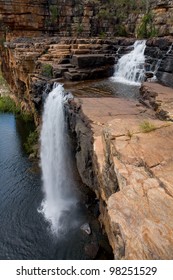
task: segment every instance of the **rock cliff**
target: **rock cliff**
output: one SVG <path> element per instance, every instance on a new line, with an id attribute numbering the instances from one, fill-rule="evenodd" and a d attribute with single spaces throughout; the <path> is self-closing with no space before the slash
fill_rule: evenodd
<path id="1" fill-rule="evenodd" d="M 14 1 L 8 0 L 3 1 L 1 0 L 0 3 L 0 26 L 1 36 L 7 36 L 7 39 L 24 36 L 32 36 L 37 35 L 41 32 L 45 31 L 45 19 L 48 14 L 48 0 L 38 0 L 34 1 L 26 0 L 19 1 L 13 0 Z"/>
<path id="2" fill-rule="evenodd" d="M 160 37 L 161 36 L 173 35 L 173 20 L 172 16 L 173 12 L 173 1 L 171 0 L 155 0 L 157 1 L 150 0 L 150 8 L 153 14 L 153 23 L 157 31 L 157 33 Z"/>
<path id="3" fill-rule="evenodd" d="M 18 1 L 14 0 L 13 1 L 9 0 L 6 1 L 0 0 L 0 26 L 1 36 L 4 36 L 9 39 L 24 36 L 38 36 L 42 33 L 57 34 L 60 36 L 86 37 L 97 36 L 105 37 L 122 36 L 134 36 L 139 25 L 143 22 L 144 16 L 149 10 L 152 14 L 152 21 L 151 25 L 155 27 L 156 33 L 155 35 L 160 36 L 173 35 L 172 22 L 172 17 L 173 1 L 156 1 L 148 0 L 144 1 L 140 0 L 134 1 L 99 0 L 67 0 L 63 1 L 59 0 L 38 0 L 33 2 L 29 0 Z"/>
<path id="4" fill-rule="evenodd" d="M 173 203 L 172 196 L 173 192 L 172 185 L 172 168 L 173 164 L 172 157 L 173 142 L 172 144 L 173 127 L 172 122 L 162 121 L 158 120 L 152 109 L 147 108 L 136 101 L 131 101 L 118 98 L 101 98 L 81 98 L 71 102 L 67 108 L 70 126 L 76 137 L 77 142 L 76 157 L 80 174 L 83 180 L 96 194 L 100 202 L 100 221 L 106 231 L 116 259 L 173 259 L 173 232 L 172 213 Z M 151 96 L 156 90 L 164 97 L 164 101 L 169 100 L 168 88 L 153 84 L 144 84 Z M 167 115 L 171 114 L 170 105 L 167 109 Z M 173 95 L 173 90 L 169 93 Z"/>

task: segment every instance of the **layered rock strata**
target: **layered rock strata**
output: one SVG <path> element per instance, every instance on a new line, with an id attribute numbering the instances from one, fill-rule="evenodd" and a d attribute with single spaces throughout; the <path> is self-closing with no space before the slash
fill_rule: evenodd
<path id="1" fill-rule="evenodd" d="M 45 19 L 49 14 L 47 0 L 38 0 L 34 1 L 26 0 L 18 1 L 20 0 L 6 0 L 4 1 L 0 0 L 0 35 L 7 37 L 9 39 L 17 37 L 26 36 L 31 36 L 38 35 L 45 31 Z"/>
<path id="2" fill-rule="evenodd" d="M 118 46 L 114 46 L 114 42 L 100 39 L 73 39 L 69 38 L 61 39 L 57 37 L 42 37 L 34 39 L 24 38 L 20 38 L 4 44 L 4 48 L 1 48 L 2 65 L 2 69 L 4 76 L 8 82 L 12 91 L 22 103 L 23 109 L 32 111 L 36 119 L 37 117 L 35 113 L 40 109 L 44 92 L 48 89 L 48 85 L 60 78 L 66 78 L 70 80 L 80 80 L 98 78 L 111 76 L 114 71 L 115 56 Z"/>
<path id="3" fill-rule="evenodd" d="M 23 105 L 24 109 L 30 110 L 34 113 L 40 110 L 43 94 L 49 88 L 48 85 L 59 79 L 63 78 L 74 81 L 107 77 L 111 76 L 114 71 L 114 66 L 121 55 L 130 51 L 135 39 L 117 38 L 110 40 L 96 38 L 94 39 L 79 39 L 52 37 L 47 37 L 43 36 L 34 38 L 19 38 L 10 42 L 6 42 L 1 49 L 2 69 L 5 77 L 9 84 L 12 91 Z M 157 77 L 159 81 L 167 85 L 172 86 L 172 77 L 173 73 L 171 68 L 172 62 L 172 38 L 163 38 L 161 39 L 151 39 L 146 42 L 147 46 L 145 51 L 146 61 L 145 66 L 146 78 Z"/>
<path id="4" fill-rule="evenodd" d="M 156 119 L 153 110 L 143 107 L 140 103 L 119 98 L 81 98 L 71 102 L 67 109 L 71 128 L 76 135 L 77 143 L 76 157 L 80 174 L 83 180 L 89 187 L 95 191 L 100 202 L 100 220 L 107 233 L 109 240 L 114 252 L 115 259 L 173 259 L 173 232 L 172 213 L 173 207 L 172 170 L 173 164 L 172 155 L 173 145 L 172 141 L 173 131 L 173 123 Z M 151 128 L 147 130 L 146 125 Z"/>
<path id="5" fill-rule="evenodd" d="M 57 34 L 60 36 L 87 37 L 99 35 L 103 37 L 118 35 L 125 35 L 127 31 L 134 35 L 134 32 L 138 15 L 144 8 L 142 1 L 138 1 L 137 5 L 124 5 L 115 1 L 94 0 L 89 1 L 85 0 L 67 0 L 63 1 L 59 0 L 38 0 L 33 3 L 33 2 L 29 0 L 18 1 L 14 0 L 12 1 L 8 0 L 6 1 L 0 0 L 0 28 L 1 34 L 8 37 L 8 39 L 14 38 L 22 36 L 27 36 L 31 37 L 35 35 L 39 35 L 42 33 Z M 135 8 L 136 13 L 132 12 Z"/>
<path id="6" fill-rule="evenodd" d="M 162 36 L 173 35 L 173 20 L 172 16 L 173 12 L 173 1 L 171 0 L 150 0 L 150 8 L 153 14 L 153 24 L 159 36 Z"/>

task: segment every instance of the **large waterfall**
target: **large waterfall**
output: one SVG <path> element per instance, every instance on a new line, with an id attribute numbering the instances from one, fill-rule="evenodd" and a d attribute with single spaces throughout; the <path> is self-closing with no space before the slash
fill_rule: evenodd
<path id="1" fill-rule="evenodd" d="M 144 77 L 144 68 L 145 58 L 144 53 L 146 45 L 146 41 L 144 40 L 139 40 L 134 43 L 133 50 L 129 53 L 122 56 L 119 60 L 115 68 L 114 76 L 112 78 L 114 81 L 127 84 L 136 85 L 140 85 L 142 81 L 143 83 Z"/>
<path id="2" fill-rule="evenodd" d="M 41 163 L 43 182 L 45 200 L 42 202 L 41 211 L 44 215 L 46 219 L 50 222 L 51 228 L 54 233 L 58 233 L 63 227 L 62 216 L 68 211 L 69 211 L 73 204 L 75 204 L 75 199 L 73 195 L 74 189 L 72 192 L 73 184 L 73 178 L 69 162 L 70 157 L 67 153 L 67 137 L 65 129 L 64 110 L 63 111 L 65 97 L 64 92 L 63 86 L 59 84 L 49 94 L 45 102 L 44 109 L 42 125 L 41 138 Z"/>

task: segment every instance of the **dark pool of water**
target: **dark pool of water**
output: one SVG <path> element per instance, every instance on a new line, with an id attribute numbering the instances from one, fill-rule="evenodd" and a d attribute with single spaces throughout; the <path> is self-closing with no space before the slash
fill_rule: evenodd
<path id="1" fill-rule="evenodd" d="M 110 97 L 132 99 L 138 99 L 140 96 L 139 90 L 139 86 L 133 85 L 124 84 L 113 81 L 110 77 L 106 79 L 97 80 L 91 81 L 93 80 L 87 81 L 74 82 L 66 81 L 64 83 L 65 87 L 68 91 L 72 92 L 74 96 L 79 97 L 106 97 Z"/>
<path id="2" fill-rule="evenodd" d="M 50 231 L 48 222 L 44 220 L 43 216 L 37 211 L 43 198 L 41 176 L 39 171 L 33 173 L 33 163 L 29 161 L 27 156 L 23 148 L 23 144 L 26 140 L 29 128 L 22 121 L 18 120 L 11 114 L 0 114 L 0 259 L 60 259 L 90 259 L 92 255 L 86 253 L 88 244 L 94 244 L 93 248 L 105 243 L 102 247 L 107 248 L 106 238 L 102 234 L 97 219 L 87 211 L 84 203 L 80 202 L 75 206 L 70 214 L 66 213 L 66 222 L 68 226 L 68 219 L 78 219 L 80 222 L 77 227 L 72 228 L 65 233 L 58 237 L 53 236 Z M 80 230 L 80 224 L 89 222 L 92 229 L 92 234 L 88 235 Z M 104 249 L 97 258 L 111 258 Z M 77 184 L 82 184 L 77 178 Z M 92 251 L 92 245 L 89 250 Z M 108 250 L 110 254 L 110 248 Z"/>

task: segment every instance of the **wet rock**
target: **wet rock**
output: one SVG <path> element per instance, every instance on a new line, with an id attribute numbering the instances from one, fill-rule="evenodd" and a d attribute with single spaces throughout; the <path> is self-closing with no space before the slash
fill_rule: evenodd
<path id="1" fill-rule="evenodd" d="M 86 223 L 84 224 L 79 228 L 86 233 L 86 234 L 91 235 L 92 232 L 90 227 L 89 223 Z"/>
<path id="2" fill-rule="evenodd" d="M 156 74 L 157 79 L 163 84 L 165 85 L 173 88 L 173 73 L 164 72 L 158 71 Z"/>

